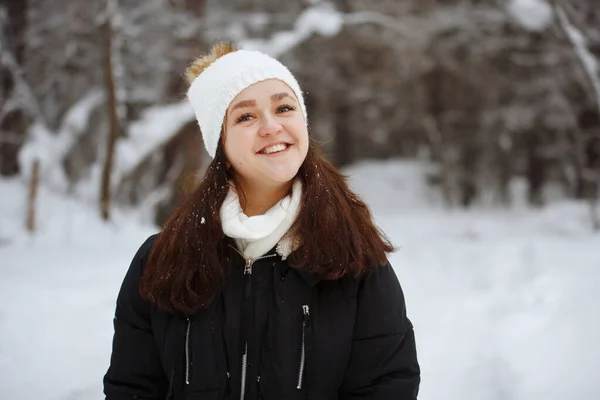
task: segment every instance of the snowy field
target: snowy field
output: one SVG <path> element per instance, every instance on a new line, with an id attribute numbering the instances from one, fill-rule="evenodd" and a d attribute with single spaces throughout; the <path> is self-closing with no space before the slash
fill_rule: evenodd
<path id="1" fill-rule="evenodd" d="M 541 211 L 517 204 L 509 210 L 481 208 L 470 211 L 448 211 L 440 207 L 436 196 L 421 184 L 422 169 L 408 162 L 365 163 L 350 170 L 353 185 L 369 202 L 380 224 L 400 250 L 391 257 L 406 294 L 408 310 L 415 327 L 422 370 L 421 400 L 600 400 L 600 311 L 600 235 L 590 232 L 586 205 L 557 200 Z M 0 400 L 103 400 L 101 381 L 109 360 L 115 296 L 133 253 L 155 227 L 142 224 L 143 213 L 122 211 L 111 224 L 101 224 L 92 205 L 65 199 L 42 189 L 39 200 L 40 231 L 35 238 L 28 237 L 20 228 L 24 215 L 25 189 L 19 181 L 0 181 Z"/>

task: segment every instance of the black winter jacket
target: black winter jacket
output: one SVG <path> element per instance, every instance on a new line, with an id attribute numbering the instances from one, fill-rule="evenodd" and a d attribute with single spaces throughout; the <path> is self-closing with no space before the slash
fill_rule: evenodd
<path id="1" fill-rule="evenodd" d="M 240 254 L 232 253 L 233 266 L 221 293 L 207 309 L 189 318 L 177 316 L 158 309 L 141 298 L 138 291 L 139 281 L 154 238 L 150 237 L 137 252 L 126 275 L 118 296 L 114 324 L 113 349 L 109 368 L 104 378 L 104 391 L 107 400 L 145 399 L 202 400 L 242 399 L 247 400 L 311 399 L 316 400 L 411 400 L 417 398 L 420 376 L 412 324 L 406 316 L 404 297 L 396 276 L 389 263 L 356 279 L 347 277 L 334 281 L 320 280 L 308 272 L 292 268 L 275 253 L 247 263 Z"/>

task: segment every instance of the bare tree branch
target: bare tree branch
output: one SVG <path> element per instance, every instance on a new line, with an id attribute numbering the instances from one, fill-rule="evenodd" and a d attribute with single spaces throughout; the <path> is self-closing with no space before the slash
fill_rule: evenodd
<path id="1" fill-rule="evenodd" d="M 570 21 L 562 7 L 556 1 L 554 4 L 560 26 L 570 42 L 585 73 L 594 92 L 596 105 L 600 113 L 600 80 L 598 62 L 589 50 L 587 46 L 587 40 L 580 30 L 575 27 Z"/>

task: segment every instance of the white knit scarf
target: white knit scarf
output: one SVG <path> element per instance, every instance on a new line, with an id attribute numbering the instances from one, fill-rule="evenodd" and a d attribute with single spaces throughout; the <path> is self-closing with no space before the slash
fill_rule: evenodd
<path id="1" fill-rule="evenodd" d="M 220 210 L 221 223 L 224 233 L 235 240 L 238 250 L 248 259 L 255 259 L 263 255 L 277 245 L 277 252 L 285 259 L 298 245 L 297 240 L 290 235 L 286 235 L 296 219 L 302 195 L 302 181 L 297 177 L 293 184 L 291 193 L 282 199 L 264 214 L 250 217 L 243 213 L 237 192 L 232 184 Z"/>

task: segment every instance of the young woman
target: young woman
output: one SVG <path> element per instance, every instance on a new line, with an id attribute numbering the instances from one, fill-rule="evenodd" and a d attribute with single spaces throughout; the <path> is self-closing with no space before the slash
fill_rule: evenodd
<path id="1" fill-rule="evenodd" d="M 288 69 L 277 61 L 259 52 L 238 50 L 227 44 L 216 44 L 210 54 L 196 60 L 186 71 L 191 84 L 187 94 L 200 126 L 207 151 L 214 158 L 197 190 L 175 211 L 159 234 L 151 237 L 138 250 L 125 277 L 117 301 L 111 362 L 103 381 L 106 399 L 243 400 L 332 399 L 408 400 L 417 398 L 420 376 L 412 324 L 407 317 L 403 293 L 386 255 L 394 248 L 374 224 L 366 204 L 349 189 L 343 176 L 309 144 L 306 110 L 299 85 Z"/>

